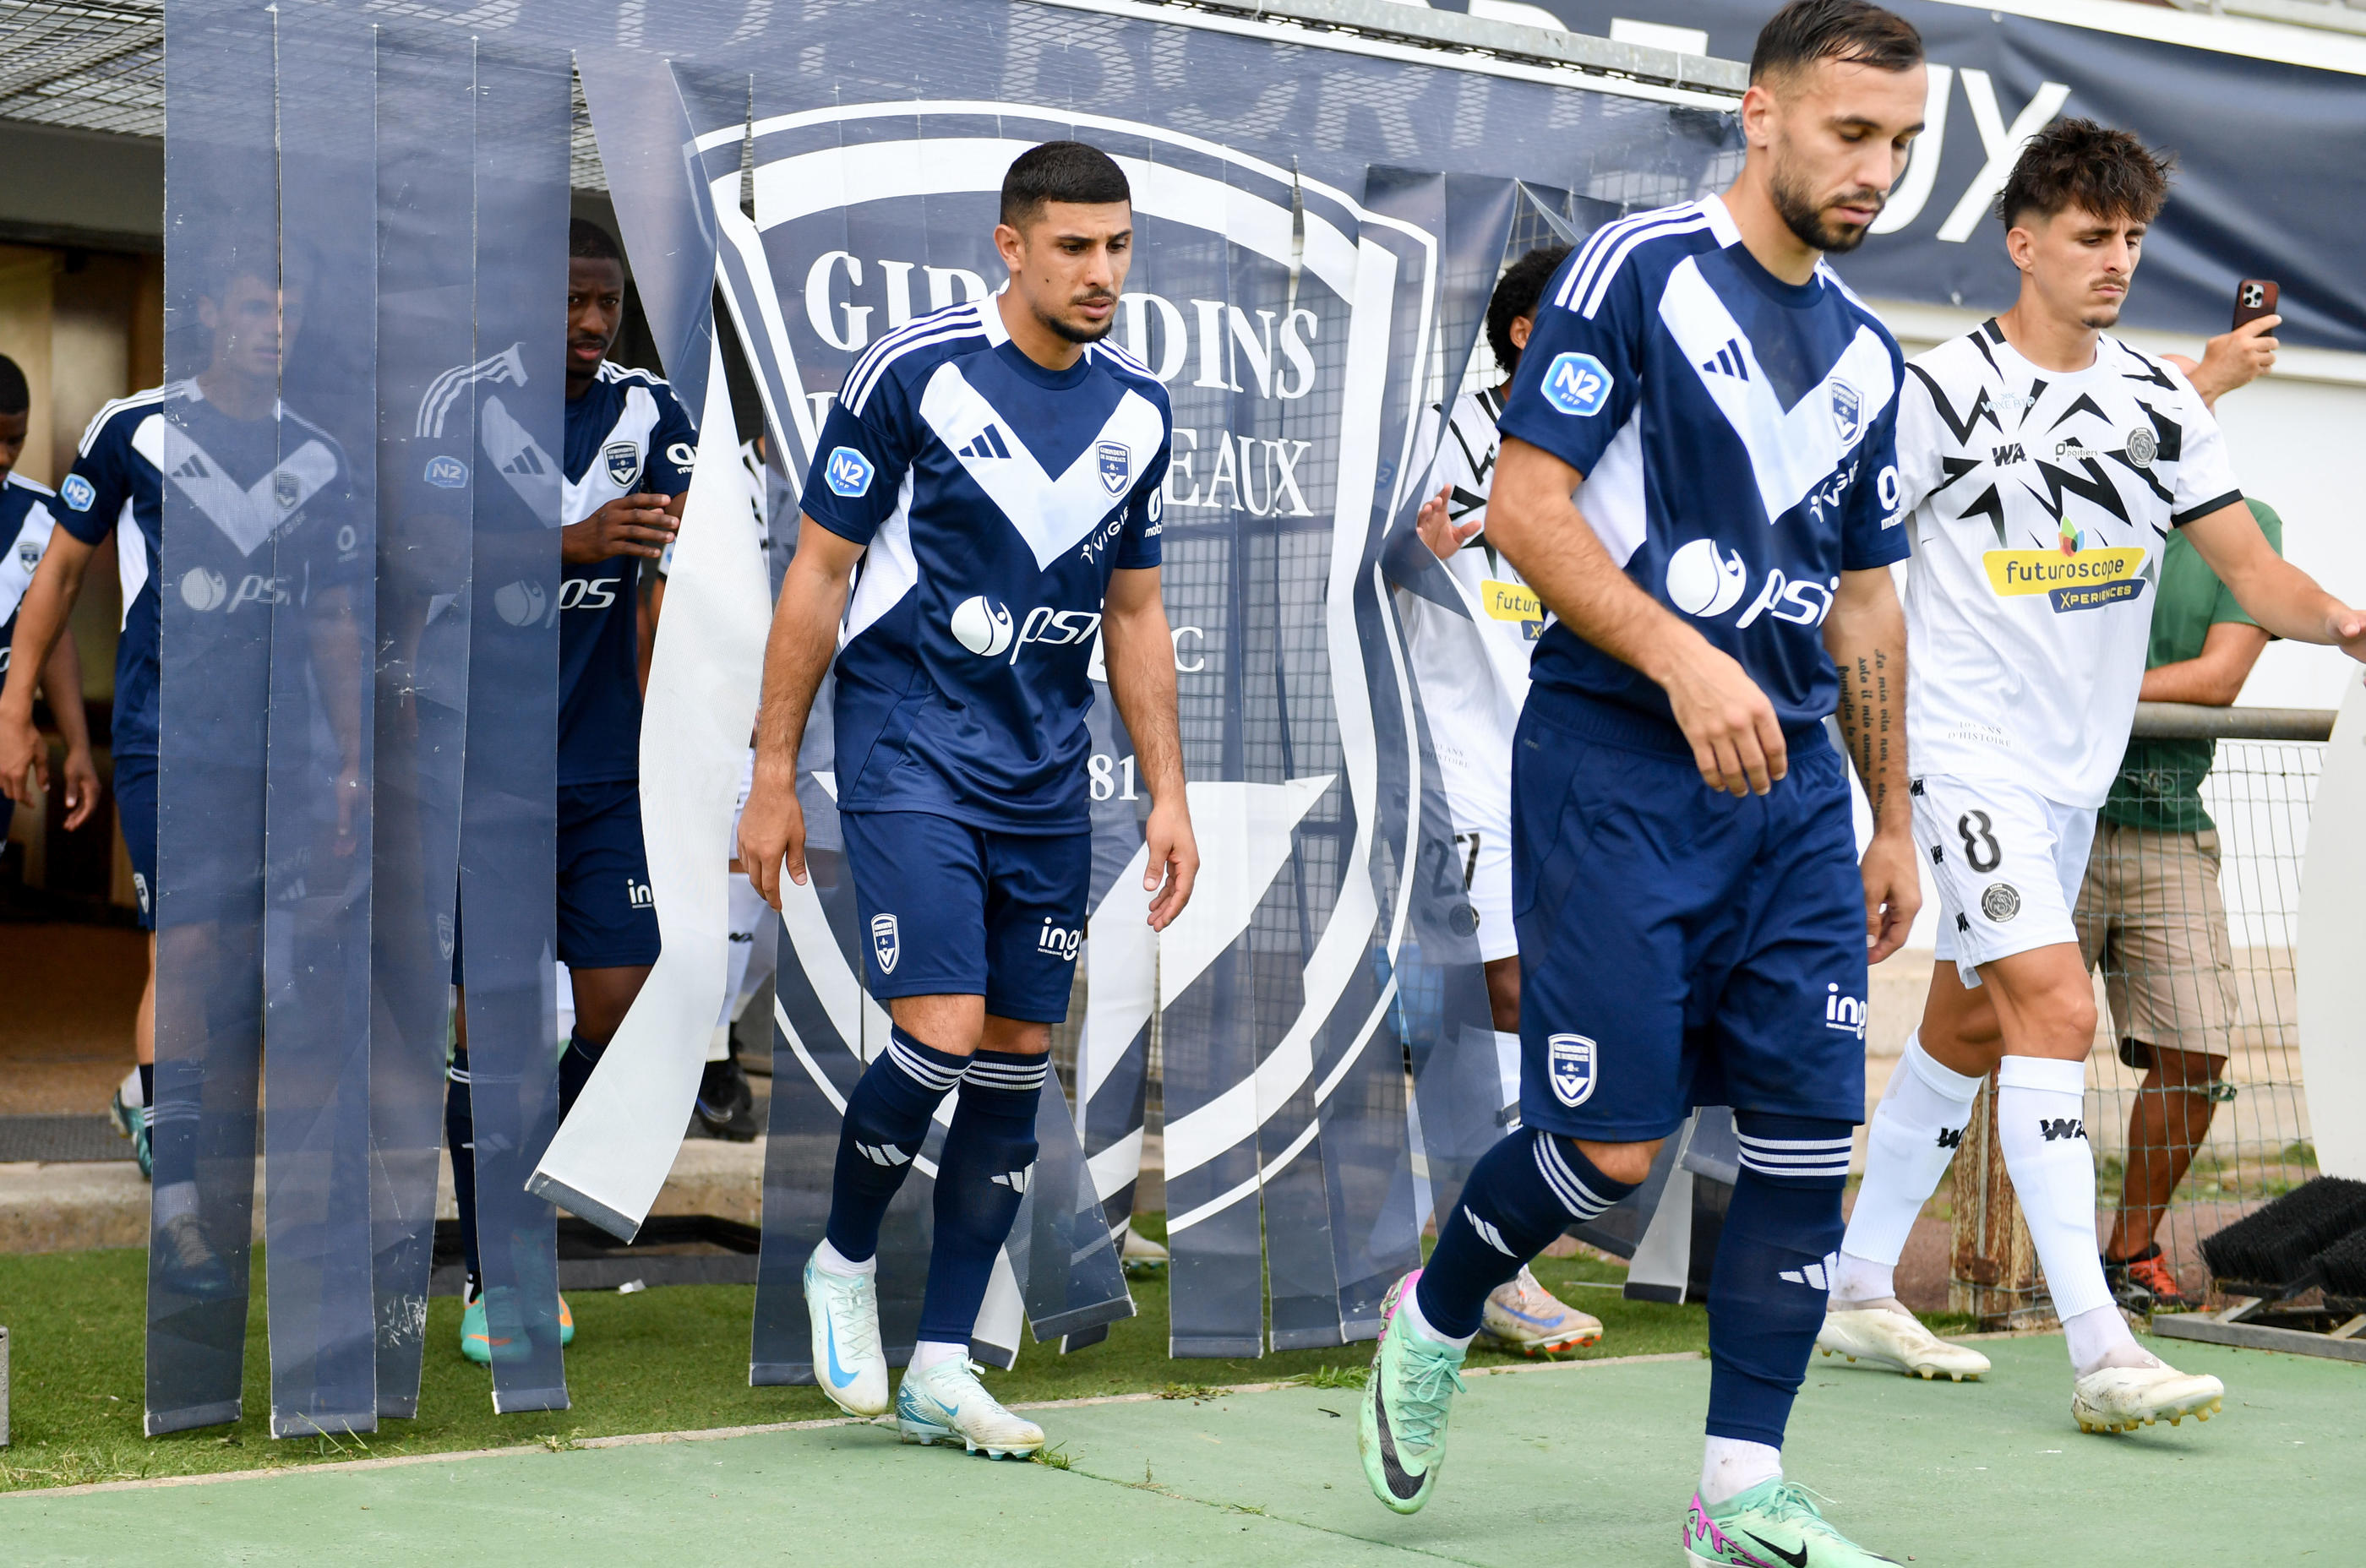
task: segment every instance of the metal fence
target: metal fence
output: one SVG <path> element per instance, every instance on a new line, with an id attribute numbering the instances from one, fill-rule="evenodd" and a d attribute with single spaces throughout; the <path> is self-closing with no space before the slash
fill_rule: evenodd
<path id="1" fill-rule="evenodd" d="M 2156 1240 L 2185 1294 L 2202 1300 L 2211 1283 L 2199 1252 L 2200 1239 L 2316 1173 L 2301 1073 L 2294 961 L 2302 857 L 2331 712 L 2143 704 L 2123 782 L 2099 827 L 2079 911 L 2082 945 L 2098 985 L 2099 1020 L 2084 1120 L 2098 1163 L 2099 1241 L 2112 1256 L 2128 1256 Z M 1992 1135 L 1992 1111 L 1981 1107 L 1954 1167 L 1952 1305 L 1991 1324 L 2043 1318 L 2050 1309 Z"/>

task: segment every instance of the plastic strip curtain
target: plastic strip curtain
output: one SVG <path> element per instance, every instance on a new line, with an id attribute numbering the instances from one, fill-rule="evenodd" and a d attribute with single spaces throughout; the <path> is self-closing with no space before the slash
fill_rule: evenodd
<path id="1" fill-rule="evenodd" d="M 382 1417 L 417 1413 L 444 1115 L 468 698 L 477 383 L 450 372 L 475 363 L 476 249 L 455 240 L 474 227 L 475 46 L 456 33 L 385 31 L 378 44 L 378 395 L 380 404 L 377 700 L 370 1098 L 377 1330 L 377 1409 Z"/>
<path id="2" fill-rule="evenodd" d="M 461 923 L 476 1168 L 475 1195 L 497 1411 L 562 1408 L 568 1404 L 560 1354 L 554 1211 L 524 1185 L 557 1126 L 557 1048 L 554 989 L 558 623 L 565 315 L 555 306 L 552 281 L 566 275 L 569 64 L 566 55 L 479 44 L 477 63 L 475 361 L 477 443 L 472 600 L 469 685 L 460 863 Z"/>
<path id="3" fill-rule="evenodd" d="M 1419 728 L 1418 849 L 1411 874 L 1406 937 L 1398 953 L 1393 1015 L 1414 1073 L 1422 1177 L 1412 1187 L 1422 1219 L 1459 1193 L 1472 1164 L 1503 1135 L 1516 1108 L 1516 1064 L 1508 1079 L 1499 1054 L 1477 943 L 1475 913 L 1464 894 L 1462 857 L 1425 719 Z M 1414 531 L 1414 516 L 1430 488 L 1426 481 L 1453 402 L 1479 350 L 1486 307 L 1503 266 L 1518 202 L 1517 185 L 1509 179 L 1375 169 L 1368 175 L 1366 204 L 1417 224 L 1441 238 L 1438 299 L 1430 334 L 1436 371 L 1422 397 L 1411 463 L 1383 554 L 1384 575 L 1393 589 L 1429 599 L 1453 613 L 1470 614 L 1452 578 Z M 1408 744 L 1399 734 L 1383 750 L 1394 756 Z"/>
<path id="4" fill-rule="evenodd" d="M 675 1160 L 706 1057 L 710 1032 L 689 1022 L 714 1019 L 725 1000 L 734 790 L 754 720 L 771 604 L 712 319 L 716 232 L 689 120 L 668 64 L 653 55 L 584 51 L 580 67 L 641 299 L 677 393 L 697 414 L 702 437 L 651 664 L 638 752 L 645 834 L 663 947 L 656 966 L 528 1185 L 627 1240 L 638 1230 Z"/>
<path id="5" fill-rule="evenodd" d="M 264 814 L 278 452 L 271 414 L 276 398 L 280 299 L 271 12 L 256 6 L 175 0 L 165 19 L 174 68 L 167 80 L 165 375 L 176 388 L 194 381 L 206 398 L 169 397 L 140 429 L 163 469 L 161 557 L 146 590 L 160 622 L 157 887 L 157 1050 L 152 1130 L 155 1160 L 148 1276 L 145 1430 L 151 1435 L 234 1420 L 242 1414 L 261 1040 Z M 141 550 L 127 518 L 118 548 Z"/>
<path id="6" fill-rule="evenodd" d="M 377 286 L 374 28 L 322 10 L 276 8 L 282 268 L 281 416 L 272 504 L 287 515 L 275 538 L 266 836 L 265 1141 L 273 1436 L 369 1431 L 377 1427 L 370 1186 L 371 730 L 374 685 Z"/>

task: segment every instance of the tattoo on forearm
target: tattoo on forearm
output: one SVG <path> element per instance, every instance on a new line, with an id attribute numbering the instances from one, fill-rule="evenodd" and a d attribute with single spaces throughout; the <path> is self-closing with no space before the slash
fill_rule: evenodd
<path id="1" fill-rule="evenodd" d="M 1853 679 L 1843 679 L 1841 722 L 1876 823 L 1882 820 L 1887 802 L 1887 776 L 1892 752 L 1895 722 L 1887 650 L 1877 649 L 1856 658 Z"/>

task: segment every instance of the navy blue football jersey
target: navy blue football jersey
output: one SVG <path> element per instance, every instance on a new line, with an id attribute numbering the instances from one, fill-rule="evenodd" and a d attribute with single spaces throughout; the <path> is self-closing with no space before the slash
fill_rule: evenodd
<path id="1" fill-rule="evenodd" d="M 847 812 L 920 811 L 1004 832 L 1065 833 L 1087 829 L 1088 668 L 1112 572 L 1160 564 L 1161 490 L 1171 446 L 1171 409 L 1164 387 L 1139 364 L 1108 342 L 1093 344 L 1065 372 L 1042 369 L 1009 342 L 994 299 L 934 311 L 884 337 L 857 360 L 823 428 L 802 501 L 816 523 L 868 548 L 841 631 L 834 710 L 839 805 Z"/>
<path id="2" fill-rule="evenodd" d="M 1558 455 L 1585 476 L 1576 501 L 1603 543 L 1636 583 L 1741 663 L 1790 729 L 1820 720 L 1836 708 L 1837 680 L 1820 633 L 1843 572 L 1885 566 L 1907 556 L 1894 440 L 1902 358 L 1892 336 L 1821 262 L 1810 281 L 1795 286 L 1772 275 L 1749 254 L 1722 201 L 1714 196 L 1607 224 L 1565 262 L 1549 287 L 1499 424 L 1503 432 Z M 1549 618 L 1532 662 L 1532 700 L 1562 701 L 1565 694 L 1617 704 L 1674 723 L 1665 693 L 1651 680 Z"/>
<path id="3" fill-rule="evenodd" d="M 0 677 L 6 674 L 10 661 L 10 646 L 21 601 L 53 533 L 55 497 L 47 487 L 11 472 L 0 485 Z"/>
<path id="4" fill-rule="evenodd" d="M 560 710 L 558 783 L 563 786 L 636 779 L 642 700 L 638 686 L 636 589 L 640 556 L 618 555 L 595 564 L 565 566 L 560 588 Z M 589 388 L 566 405 L 562 523 L 582 522 L 610 500 L 632 494 L 679 495 L 688 488 L 698 438 L 693 422 L 666 381 L 649 373 L 603 362 Z"/>
<path id="5" fill-rule="evenodd" d="M 267 669 L 242 656 L 213 657 L 216 649 L 267 647 L 249 620 L 332 588 L 366 591 L 373 566 L 355 530 L 310 527 L 316 496 L 344 501 L 349 494 L 347 462 L 338 443 L 321 429 L 276 405 L 273 418 L 233 420 L 208 402 L 193 378 L 106 404 L 87 427 L 75 463 L 58 490 L 56 519 L 75 538 L 93 545 L 116 533 L 124 610 L 116 676 L 111 745 L 116 756 L 156 756 L 159 729 L 161 593 L 175 593 L 189 614 L 190 643 L 177 656 L 193 678 L 175 686 L 175 703 L 191 738 L 211 737 L 224 758 L 258 762 L 268 699 Z M 161 583 L 166 480 L 176 497 L 175 518 L 204 524 L 174 543 L 176 580 Z"/>

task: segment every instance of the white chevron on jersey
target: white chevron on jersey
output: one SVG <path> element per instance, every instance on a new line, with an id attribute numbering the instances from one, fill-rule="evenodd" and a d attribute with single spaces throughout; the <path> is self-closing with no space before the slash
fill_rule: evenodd
<path id="1" fill-rule="evenodd" d="M 930 376 L 919 403 L 920 416 L 1031 548 L 1041 569 L 1080 543 L 1118 508 L 1140 467 L 1149 463 L 1163 439 L 1164 428 L 1158 410 L 1139 394 L 1127 390 L 1098 432 L 1057 477 L 1050 476 L 1013 431 L 1007 438 L 1008 458 L 979 454 L 975 444 L 990 428 L 1011 425 L 965 378 L 957 361 L 948 360 Z M 1114 492 L 1104 478 L 1103 454 L 1114 448 L 1126 454 L 1122 487 Z"/>
<path id="2" fill-rule="evenodd" d="M 156 451 L 153 460 L 164 476 L 245 555 L 250 555 L 336 475 L 339 466 L 333 451 L 318 437 L 310 437 L 250 487 L 241 487 L 221 470 L 217 461 L 175 424 L 151 415 L 135 436 L 135 449 L 148 455 L 144 442 L 153 430 Z"/>
<path id="3" fill-rule="evenodd" d="M 1887 347 L 1873 330 L 1864 326 L 1823 378 L 1787 409 L 1758 364 L 1747 333 L 1702 275 L 1696 259 L 1686 259 L 1673 270 L 1657 306 L 1662 321 L 1695 366 L 1701 382 L 1746 447 L 1767 522 L 1774 521 L 1829 476 L 1897 393 Z M 1717 369 L 1721 354 L 1729 364 L 1737 354 L 1747 374 L 1735 375 Z"/>

